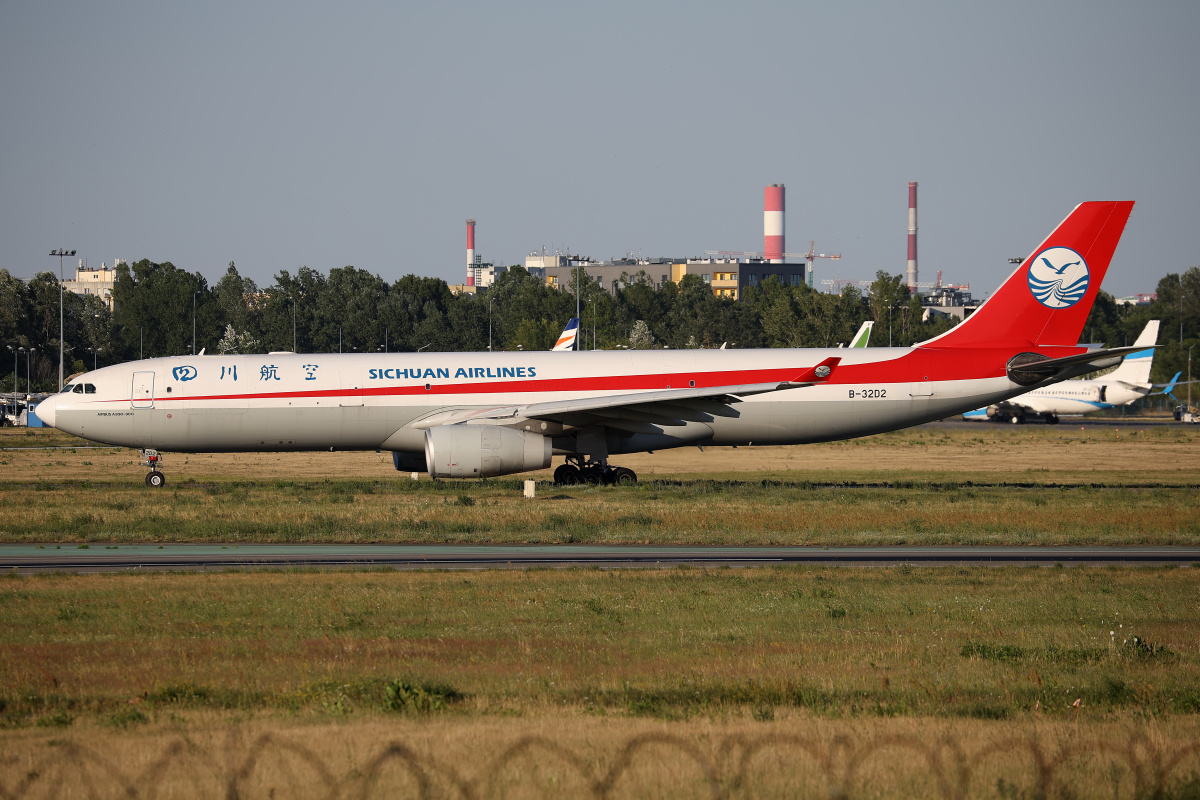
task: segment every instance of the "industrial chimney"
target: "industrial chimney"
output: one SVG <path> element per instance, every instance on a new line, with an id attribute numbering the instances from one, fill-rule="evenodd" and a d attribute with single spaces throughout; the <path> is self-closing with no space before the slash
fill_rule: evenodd
<path id="1" fill-rule="evenodd" d="M 765 259 L 772 263 L 782 263 L 785 250 L 784 222 L 785 202 L 785 188 L 783 184 L 773 184 L 764 189 L 764 240 L 763 255 Z"/>
<path id="2" fill-rule="evenodd" d="M 907 284 L 910 292 L 917 292 L 918 275 L 917 254 L 917 182 L 909 182 L 908 238 Z"/>
<path id="3" fill-rule="evenodd" d="M 467 286 L 475 286 L 475 227 L 476 221 L 473 219 L 466 219 L 467 231 Z"/>

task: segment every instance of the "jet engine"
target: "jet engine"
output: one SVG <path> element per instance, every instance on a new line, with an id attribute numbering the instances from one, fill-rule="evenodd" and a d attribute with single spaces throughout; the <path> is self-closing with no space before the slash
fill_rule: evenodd
<path id="1" fill-rule="evenodd" d="M 432 477 L 490 477 L 517 473 L 549 467 L 551 463 L 552 445 L 551 438 L 542 435 L 495 426 L 456 424 L 431 427 L 425 434 L 425 452 L 428 474 Z"/>

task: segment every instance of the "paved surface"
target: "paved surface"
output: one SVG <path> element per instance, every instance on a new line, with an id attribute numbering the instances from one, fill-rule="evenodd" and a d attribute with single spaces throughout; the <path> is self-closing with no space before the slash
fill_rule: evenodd
<path id="1" fill-rule="evenodd" d="M 0 545 L 0 570 L 24 573 L 55 571 L 77 572 L 281 568 L 309 567 L 322 568 L 468 569 L 532 567 L 536 566 L 625 568 L 629 567 L 710 566 L 761 566 L 785 564 L 887 566 L 902 564 L 927 565 L 1046 565 L 1123 564 L 1127 565 L 1200 564 L 1200 547 L 766 547 L 738 547 L 547 545 L 182 545 L 91 545 L 85 550 L 73 544 L 49 545 Z"/>

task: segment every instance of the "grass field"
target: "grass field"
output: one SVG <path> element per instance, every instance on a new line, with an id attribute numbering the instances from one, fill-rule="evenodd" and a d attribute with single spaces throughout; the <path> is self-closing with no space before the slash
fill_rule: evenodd
<path id="1" fill-rule="evenodd" d="M 693 796 L 713 779 L 730 796 L 764 796 L 837 785 L 892 794 L 925 794 L 937 773 L 954 786 L 967 774 L 969 795 L 994 796 L 997 788 L 1048 785 L 1030 765 L 1029 748 L 1040 748 L 1048 763 L 1063 759 L 1051 776 L 1081 795 L 1146 788 L 1151 776 L 1186 787 L 1200 760 L 1188 747 L 1199 740 L 1200 592 L 1191 569 L 848 569 L 773 568 L 749 570 L 289 573 L 9 577 L 1 582 L 0 682 L 9 787 L 23 771 L 49 776 L 65 769 L 117 770 L 142 788 L 155 754 L 190 776 L 199 756 L 227 766 L 223 735 L 267 741 L 245 780 L 279 788 L 316 768 L 303 750 L 314 752 L 329 780 L 357 782 L 387 740 L 400 744 L 424 770 L 508 786 L 499 796 L 529 796 L 529 781 L 549 783 L 554 796 L 583 764 L 596 781 L 623 763 L 614 796 Z M 531 735 L 542 743 L 515 768 L 503 759 Z M 739 748 L 748 748 L 774 766 L 740 771 Z M 60 750 L 74 755 L 38 766 Z M 638 760 L 621 754 L 645 743 Z M 403 774 L 380 783 L 393 791 Z M 812 747 L 826 758 L 814 768 Z"/>
<path id="2" fill-rule="evenodd" d="M 1200 584 L 1193 568 L 814 568 L 432 572 L 299 572 L 5 577 L 0 583 L 0 797 L 95 796 L 437 796 L 758 797 L 765 796 L 1192 797 L 1200 788 Z M 0 539 L 7 541 L 534 541 L 839 544 L 890 543 L 1195 544 L 1200 446 L 1187 427 L 1057 427 L 942 429 L 934 426 L 853 442 L 802 447 L 668 452 L 621 459 L 644 479 L 636 488 L 554 488 L 542 475 L 535 501 L 520 498 L 519 481 L 435 482 L 398 477 L 385 454 L 167 455 L 168 488 L 147 490 L 132 451 L 85 448 L 56 432 L 0 431 L 0 447 L 67 446 L 64 450 L 0 450 Z"/>
<path id="3" fill-rule="evenodd" d="M 1180 426 L 1148 426 L 1144 429 L 1033 427 L 1018 430 L 982 424 L 971 430 L 920 429 L 847 442 L 787 448 L 689 449 L 622 458 L 643 476 L 638 487 L 553 487 L 543 472 L 537 500 L 525 501 L 518 478 L 485 481 L 415 481 L 392 470 L 388 455 L 361 453 L 167 455 L 168 487 L 154 492 L 143 486 L 135 452 L 119 448 L 0 451 L 0 540 L 14 542 L 458 542 L 744 544 L 1195 544 L 1200 541 L 1199 442 Z M 26 441 L 72 443 L 55 432 L 5 432 L 0 441 L 13 448 Z"/>

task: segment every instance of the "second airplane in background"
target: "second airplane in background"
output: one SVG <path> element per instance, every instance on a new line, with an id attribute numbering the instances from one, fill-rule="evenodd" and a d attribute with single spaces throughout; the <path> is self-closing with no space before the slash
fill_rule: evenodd
<path id="1" fill-rule="evenodd" d="M 1050 424 L 1058 423 L 1060 415 L 1078 415 L 1127 405 L 1149 395 L 1156 385 L 1149 382 L 1151 368 L 1160 320 L 1150 320 L 1133 345 L 1144 349 L 1127 356 L 1122 364 L 1110 373 L 1094 379 L 1062 381 L 964 414 L 963 419 L 979 421 L 993 420 L 1021 424 L 1032 418 L 1038 418 Z"/>

